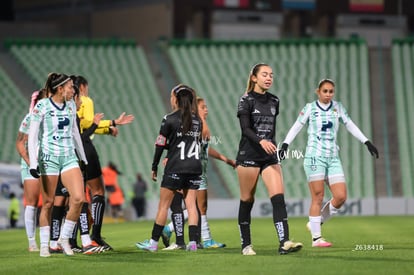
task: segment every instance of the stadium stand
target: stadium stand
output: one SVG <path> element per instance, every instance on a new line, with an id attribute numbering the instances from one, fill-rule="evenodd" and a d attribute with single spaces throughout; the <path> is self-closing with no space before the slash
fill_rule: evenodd
<path id="1" fill-rule="evenodd" d="M 319 80 L 323 78 L 333 78 L 336 82 L 337 89 L 336 99 L 344 104 L 352 118 L 368 137 L 371 137 L 371 128 L 368 62 L 368 50 L 366 44 L 359 39 L 339 40 L 323 39 L 325 40 L 292 40 L 270 41 L 194 41 L 188 42 L 177 40 L 169 42 L 168 54 L 180 81 L 194 87 L 202 97 L 206 98 L 209 109 L 209 120 L 213 137 L 212 146 L 227 156 L 235 158 L 240 137 L 239 123 L 236 114 L 238 101 L 246 86 L 248 71 L 255 63 L 264 62 L 272 66 L 275 74 L 272 92 L 280 98 L 281 106 L 277 129 L 277 140 L 281 142 L 303 106 L 316 99 L 314 91 Z M 366 149 L 341 126 L 338 143 L 341 147 L 341 157 L 347 179 L 349 198 L 374 197 L 374 179 L 373 162 Z M 306 129 L 303 129 L 290 148 L 290 159 L 283 162 L 284 175 L 287 198 L 305 198 L 309 196 L 300 153 L 304 153 L 306 142 Z M 235 199 L 239 196 L 238 181 L 236 173 L 221 164 L 218 168 L 225 183 Z M 258 184 L 257 198 L 267 198 L 266 191 L 263 184 Z"/>
<path id="2" fill-rule="evenodd" d="M 40 87 L 43 86 L 48 74 L 53 71 L 85 76 L 89 80 L 90 94 L 95 103 L 95 112 L 101 112 L 105 114 L 104 119 L 114 119 L 123 111 L 135 115 L 135 121 L 130 125 L 120 127 L 120 135 L 116 138 L 95 136 L 94 140 L 103 166 L 109 161 L 115 162 L 123 173 L 119 180 L 125 192 L 129 189 L 128 185 L 132 184 L 135 180 L 135 173 L 142 172 L 148 183 L 152 182 L 149 178 L 151 167 L 154 141 L 156 137 L 162 117 L 166 111 L 148 64 L 143 48 L 130 41 L 96 40 L 14 40 L 6 42 L 10 52 Z M 159 188 L 158 183 L 154 183 L 148 193 L 152 197 L 157 197 Z"/>
<path id="3" fill-rule="evenodd" d="M 0 66 L 0 86 L 2 87 L 0 90 L 2 100 L 0 102 L 0 122 L 2 126 L 2 130 L 0 134 L 0 139 L 2 142 L 2 146 L 0 146 L 0 158 L 2 162 L 11 163 L 20 163 L 20 159 L 15 148 L 15 143 L 19 127 L 22 120 L 28 111 L 29 107 L 29 98 L 25 98 L 4 70 Z"/>
<path id="4" fill-rule="evenodd" d="M 403 190 L 403 195 L 406 197 L 414 197 L 414 173 L 413 169 L 414 165 L 414 132 L 412 118 L 409 114 L 411 108 L 414 104 L 414 84 L 412 74 L 414 67 L 414 39 L 402 39 L 400 40 L 394 40 L 392 46 L 392 55 L 394 79 L 395 79 L 394 84 L 397 117 L 398 139 L 400 159 L 400 167 L 402 176 Z"/>

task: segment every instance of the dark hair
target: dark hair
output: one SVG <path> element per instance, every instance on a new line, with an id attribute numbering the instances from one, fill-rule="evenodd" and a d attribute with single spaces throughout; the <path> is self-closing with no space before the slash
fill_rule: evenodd
<path id="1" fill-rule="evenodd" d="M 173 89 L 173 91 L 177 99 L 178 108 L 181 110 L 181 118 L 183 130 L 183 133 L 187 133 L 191 128 L 192 124 L 192 115 L 195 113 L 198 117 L 198 113 L 195 107 L 195 91 L 191 88 L 185 85 L 178 85 L 177 87 Z"/>
<path id="2" fill-rule="evenodd" d="M 326 83 L 330 83 L 331 84 L 335 87 L 335 84 L 333 80 L 328 78 L 323 78 L 325 79 L 320 80 L 318 84 L 318 89 L 320 89 L 322 85 Z"/>
<path id="3" fill-rule="evenodd" d="M 68 76 L 64 74 L 52 73 L 51 72 L 48 76 L 48 78 L 45 85 L 45 88 L 47 92 L 53 95 L 56 93 L 58 87 L 63 85 L 68 81 L 72 79 Z"/>
<path id="4" fill-rule="evenodd" d="M 73 82 L 75 83 L 73 84 L 79 88 L 82 85 L 88 85 L 88 82 L 86 78 L 82 76 L 78 75 L 80 76 L 74 76 Z"/>
<path id="5" fill-rule="evenodd" d="M 254 84 L 251 79 L 251 78 L 254 74 L 256 77 L 258 72 L 261 67 L 266 66 L 271 67 L 268 64 L 264 63 L 259 63 L 255 65 L 254 65 L 251 70 L 249 74 L 248 81 L 247 80 L 247 85 L 245 93 L 247 93 L 253 90 L 255 82 Z"/>
<path id="6" fill-rule="evenodd" d="M 71 75 L 70 78 L 72 79 L 73 83 L 74 93 L 74 97 L 79 97 L 80 93 L 79 86 L 77 84 L 77 76 L 73 75 Z"/>

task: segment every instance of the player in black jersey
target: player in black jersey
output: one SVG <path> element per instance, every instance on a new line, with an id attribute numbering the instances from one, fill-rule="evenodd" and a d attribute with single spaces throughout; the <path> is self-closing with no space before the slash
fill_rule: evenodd
<path id="1" fill-rule="evenodd" d="M 189 242 L 187 246 L 187 250 L 192 251 L 197 251 L 198 223 L 198 215 L 196 205 L 196 192 L 201 182 L 202 167 L 200 157 L 199 157 L 202 126 L 195 103 L 195 92 L 190 87 L 183 85 L 179 85 L 171 91 L 171 103 L 173 112 L 164 116 L 156 142 L 156 146 L 152 166 L 152 178 L 155 182 L 157 178 L 157 168 L 164 149 L 168 150 L 166 157 L 168 161 L 165 167 L 160 190 L 160 199 L 157 213 L 152 231 L 151 239 L 136 244 L 137 248 L 153 252 L 158 251 L 158 241 L 161 236 L 164 226 L 167 220 L 168 211 L 175 193 L 182 190 L 188 213 L 189 235 Z"/>
<path id="2" fill-rule="evenodd" d="M 280 243 L 279 250 L 279 254 L 286 254 L 290 252 L 298 251 L 303 245 L 300 243 L 295 243 L 289 240 L 289 231 L 287 219 L 287 214 L 284 196 L 284 188 L 281 168 L 279 164 L 278 151 L 275 140 L 276 122 L 276 118 L 279 112 L 279 100 L 277 96 L 267 92 L 273 82 L 273 72 L 271 66 L 261 63 L 254 66 L 249 75 L 246 92 L 241 98 L 238 107 L 237 117 L 239 117 L 242 136 L 240 142 L 236 162 L 238 175 L 240 186 L 240 204 L 239 208 L 238 221 L 241 238 L 243 255 L 256 255 L 251 242 L 250 226 L 251 220 L 251 211 L 254 203 L 254 199 L 258 178 L 260 174 L 267 189 L 273 208 L 273 220 Z"/>

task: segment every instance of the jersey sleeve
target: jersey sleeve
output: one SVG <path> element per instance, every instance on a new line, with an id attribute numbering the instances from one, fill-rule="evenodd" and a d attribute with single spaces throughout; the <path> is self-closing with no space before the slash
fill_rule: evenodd
<path id="1" fill-rule="evenodd" d="M 310 115 L 311 107 L 311 103 L 307 103 L 309 104 L 306 104 L 304 108 L 303 108 L 299 114 L 298 119 L 297 117 L 297 122 L 298 122 L 304 125 L 305 124 L 307 123 Z"/>
<path id="2" fill-rule="evenodd" d="M 153 158 L 152 167 L 152 171 L 157 171 L 157 168 L 159 163 L 164 149 L 168 146 L 167 143 L 167 139 L 169 132 L 169 125 L 167 120 L 167 116 L 164 116 L 164 117 L 161 124 L 160 130 L 155 142 L 155 150 Z"/>
<path id="3" fill-rule="evenodd" d="M 237 116 L 240 117 L 240 115 L 250 115 L 250 106 L 248 98 L 247 100 L 247 95 L 245 95 L 240 98 L 240 100 L 238 106 Z"/>
<path id="4" fill-rule="evenodd" d="M 341 122 L 345 125 L 351 120 L 350 116 L 349 116 L 347 111 L 343 105 L 339 102 L 337 103 L 338 113 L 340 121 Z"/>

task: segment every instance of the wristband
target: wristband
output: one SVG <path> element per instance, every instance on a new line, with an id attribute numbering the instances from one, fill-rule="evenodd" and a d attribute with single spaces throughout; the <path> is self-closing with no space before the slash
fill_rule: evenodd
<path id="1" fill-rule="evenodd" d="M 116 127 L 116 125 L 115 120 L 112 120 L 112 126 Z"/>

